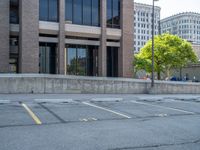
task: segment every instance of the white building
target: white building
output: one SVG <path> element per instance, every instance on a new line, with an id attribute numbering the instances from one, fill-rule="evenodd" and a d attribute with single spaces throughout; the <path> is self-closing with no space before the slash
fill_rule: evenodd
<path id="1" fill-rule="evenodd" d="M 143 4 L 139 3 L 134 3 L 134 47 L 135 53 L 138 53 L 143 46 L 145 45 L 148 40 L 152 38 L 152 5 Z M 156 6 L 155 7 L 155 35 L 159 34 L 159 28 L 160 16 L 160 12 L 161 8 Z"/>
<path id="2" fill-rule="evenodd" d="M 186 13 L 182 13 L 171 16 L 161 20 L 161 32 L 163 33 L 168 32 L 172 34 L 177 35 L 182 38 L 187 40 L 193 43 L 195 43 L 199 44 L 200 42 L 200 14 L 191 12 L 184 12 Z"/>

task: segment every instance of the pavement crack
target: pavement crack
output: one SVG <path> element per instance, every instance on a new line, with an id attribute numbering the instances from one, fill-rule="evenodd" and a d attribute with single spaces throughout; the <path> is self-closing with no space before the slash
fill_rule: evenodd
<path id="1" fill-rule="evenodd" d="M 200 143 L 200 139 L 196 139 L 198 140 L 188 141 L 189 142 L 176 143 L 162 144 L 148 145 L 141 146 L 129 147 L 116 148 L 112 149 L 107 149 L 110 150 L 127 150 L 140 149 L 155 148 L 163 147 L 170 146 L 176 146 L 180 145 L 195 144 Z"/>

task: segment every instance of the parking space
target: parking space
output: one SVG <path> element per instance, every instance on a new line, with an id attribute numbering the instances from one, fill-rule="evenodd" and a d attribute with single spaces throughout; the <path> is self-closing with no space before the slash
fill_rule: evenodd
<path id="1" fill-rule="evenodd" d="M 30 117 L 27 113 L 25 109 L 22 108 L 21 104 L 17 102 L 12 102 L 14 103 L 0 103 L 0 127 L 9 126 L 17 126 L 30 125 L 35 124 L 34 120 L 30 118 Z"/>
<path id="2" fill-rule="evenodd" d="M 198 102 L 190 101 L 192 102 L 188 101 L 175 100 L 171 99 L 163 99 L 163 100 L 147 101 L 140 101 L 142 104 L 142 102 L 148 104 L 150 105 L 148 106 L 152 106 L 155 105 L 159 107 L 160 105 L 160 108 L 171 108 L 175 110 L 184 112 L 192 114 L 196 114 L 200 113 L 200 103 Z"/>
<path id="3" fill-rule="evenodd" d="M 124 101 L 122 102 L 94 102 L 94 103 L 103 107 L 107 107 L 111 109 L 117 110 L 123 113 L 125 113 L 135 117 L 163 117 L 175 115 L 184 115 L 189 114 L 191 113 L 183 112 L 178 110 L 174 110 L 166 107 L 158 107 L 150 105 L 146 105 L 146 103 L 143 103 L 135 101 Z"/>
<path id="4" fill-rule="evenodd" d="M 167 99 L 151 101 L 145 100 L 131 100 L 133 99 L 125 100 L 118 100 L 105 98 L 103 99 L 90 99 L 82 101 L 78 101 L 71 99 L 35 99 L 35 100 L 22 103 L 15 101 L 16 102 L 6 101 L 0 101 L 0 127 L 9 126 L 29 125 L 52 124 L 59 123 L 82 122 L 103 121 L 110 120 L 116 120 L 131 119 L 155 117 L 166 117 L 184 115 L 198 115 L 200 112 L 200 103 L 189 102 L 174 100 Z"/>
<path id="5" fill-rule="evenodd" d="M 44 104 L 40 104 L 43 108 L 62 122 L 66 122 L 81 121 L 92 121 L 101 120 L 118 119 L 124 118 L 122 117 L 113 113 L 102 110 L 86 105 L 82 103 L 66 103 L 68 104 L 62 103 L 42 103 Z"/>
<path id="6" fill-rule="evenodd" d="M 73 95 L 69 94 L 65 95 L 47 95 L 17 95 L 15 99 L 13 95 L 0 95 L 0 149 L 4 150 L 17 149 L 46 149 L 50 150 L 59 149 L 102 149 L 106 150 L 127 149 L 143 149 L 141 150 L 152 149 L 171 149 L 181 150 L 184 149 L 198 149 L 200 145 L 200 134 L 199 130 L 200 124 L 200 108 L 199 97 L 190 96 L 186 99 L 182 96 L 174 96 L 170 98 L 170 96 L 149 96 L 131 95 L 127 96 L 119 95 Z"/>

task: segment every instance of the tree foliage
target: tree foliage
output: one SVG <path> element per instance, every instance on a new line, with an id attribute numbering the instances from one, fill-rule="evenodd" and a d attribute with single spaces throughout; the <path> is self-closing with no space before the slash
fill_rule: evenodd
<path id="1" fill-rule="evenodd" d="M 172 35 L 168 33 L 163 34 L 155 36 L 154 41 L 155 41 L 154 50 L 154 64 L 155 62 L 154 69 L 156 73 L 157 71 L 158 77 L 159 80 L 160 78 L 161 73 L 165 73 L 169 78 L 171 68 L 181 68 L 185 66 L 190 63 L 194 63 L 198 61 L 197 57 L 190 43 L 185 40 L 182 39 L 175 35 Z M 136 72 L 137 71 L 143 69 L 150 74 L 152 70 L 151 64 L 152 66 L 152 40 L 149 40 L 143 48 L 142 48 L 140 53 L 135 55 L 134 63 Z"/>

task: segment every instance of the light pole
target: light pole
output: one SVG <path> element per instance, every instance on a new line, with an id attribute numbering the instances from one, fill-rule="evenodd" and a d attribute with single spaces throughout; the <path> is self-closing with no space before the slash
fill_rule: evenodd
<path id="1" fill-rule="evenodd" d="M 153 0 L 152 16 L 152 75 L 151 79 L 152 77 L 151 83 L 151 87 L 154 87 L 154 2 L 159 0 Z"/>

